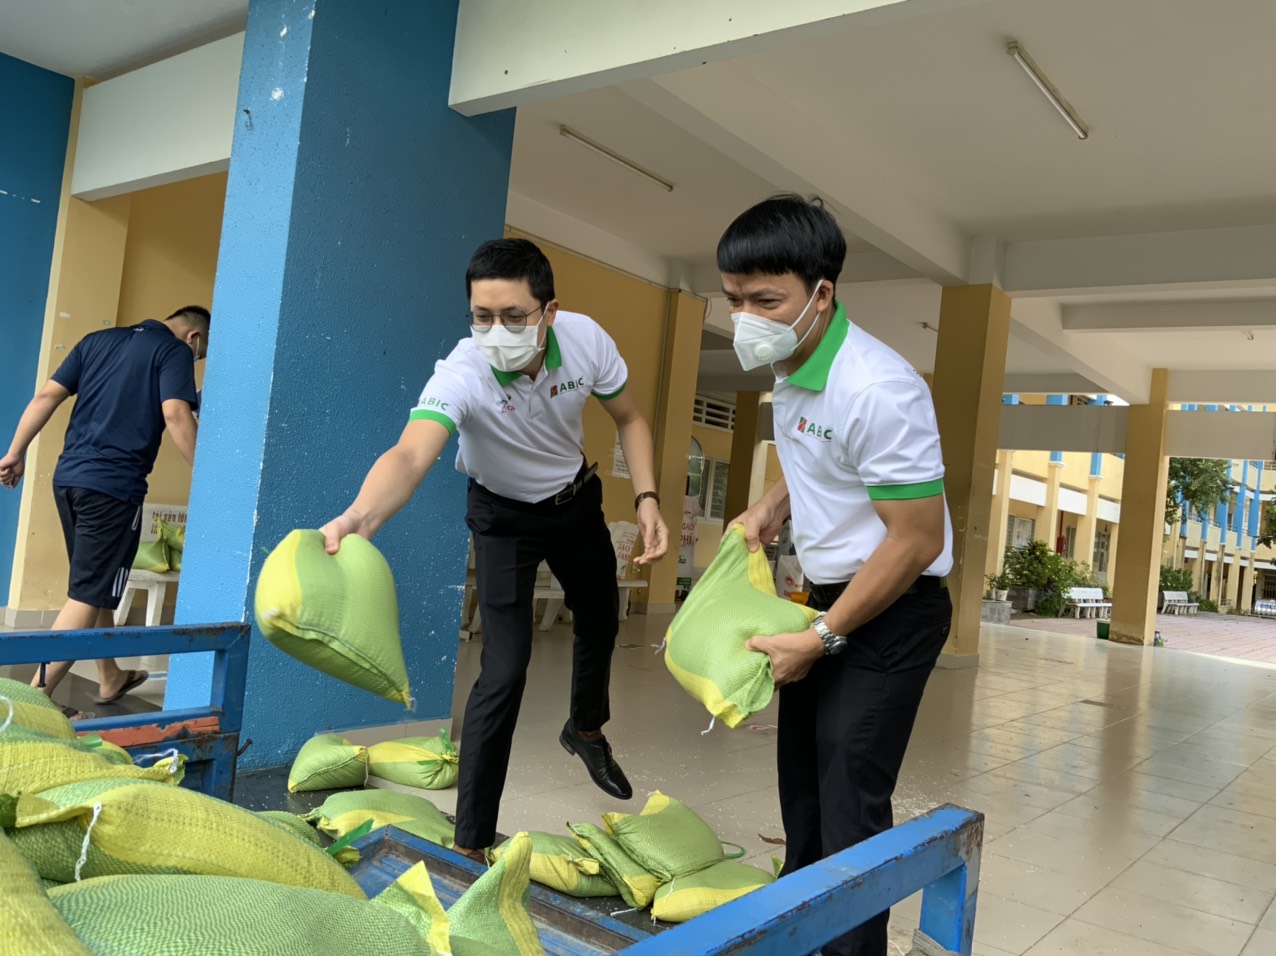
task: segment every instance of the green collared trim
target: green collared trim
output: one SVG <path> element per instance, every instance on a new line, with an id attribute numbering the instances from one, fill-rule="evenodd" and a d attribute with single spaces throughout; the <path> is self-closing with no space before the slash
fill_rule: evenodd
<path id="1" fill-rule="evenodd" d="M 554 370 L 562 367 L 562 358 L 561 349 L 556 336 L 552 327 L 547 330 L 546 353 L 544 366 L 545 370 Z M 516 371 L 507 373 L 491 366 L 492 373 L 502 386 L 507 386 L 524 373 Z"/>
<path id="2" fill-rule="evenodd" d="M 914 500 L 938 496 L 943 494 L 944 490 L 942 477 L 931 481 L 914 484 L 871 486 L 866 487 L 870 499 L 875 501 L 890 500 Z"/>
<path id="3" fill-rule="evenodd" d="M 620 388 L 608 394 L 604 394 L 597 392 L 592 392 L 593 396 L 601 401 L 609 401 L 618 397 L 624 392 L 627 385 L 627 381 L 624 385 L 623 383 Z"/>
<path id="4" fill-rule="evenodd" d="M 803 365 L 785 379 L 787 383 L 812 391 L 822 391 L 826 386 L 832 364 L 845 340 L 850 327 L 842 303 L 838 302 L 832 319 L 822 338 L 811 355 Z"/>
<path id="5" fill-rule="evenodd" d="M 421 409 L 416 409 L 411 412 L 410 417 L 410 421 L 426 420 L 436 422 L 442 425 L 448 430 L 449 434 L 454 434 L 457 430 L 457 426 L 455 422 L 447 416 L 437 411 Z"/>

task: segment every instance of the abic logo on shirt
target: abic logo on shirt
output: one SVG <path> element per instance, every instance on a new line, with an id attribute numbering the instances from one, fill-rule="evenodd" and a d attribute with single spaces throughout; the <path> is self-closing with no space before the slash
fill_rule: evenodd
<path id="1" fill-rule="evenodd" d="M 818 425 L 804 417 L 800 417 L 796 429 L 801 435 L 813 437 L 823 443 L 831 442 L 833 438 L 833 431 L 831 427 L 823 426 Z"/>
<path id="2" fill-rule="evenodd" d="M 584 388 L 584 382 L 583 377 L 575 380 L 569 380 L 563 383 L 552 385 L 550 390 L 549 397 L 553 398 L 564 392 L 578 390 Z"/>

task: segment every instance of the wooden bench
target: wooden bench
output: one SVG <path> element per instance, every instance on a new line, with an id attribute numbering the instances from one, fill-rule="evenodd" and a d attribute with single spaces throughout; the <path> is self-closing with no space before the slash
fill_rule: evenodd
<path id="1" fill-rule="evenodd" d="M 1199 608 L 1198 603 L 1191 601 L 1187 592 L 1175 591 L 1163 591 L 1164 598 L 1163 611 L 1169 614 L 1196 614 Z"/>
<path id="2" fill-rule="evenodd" d="M 1110 616 L 1111 603 L 1105 600 L 1102 588 L 1090 588 L 1074 587 L 1067 590 L 1064 595 L 1065 605 L 1065 610 L 1071 608 L 1077 618 L 1088 617 L 1098 617 L 1105 618 Z"/>

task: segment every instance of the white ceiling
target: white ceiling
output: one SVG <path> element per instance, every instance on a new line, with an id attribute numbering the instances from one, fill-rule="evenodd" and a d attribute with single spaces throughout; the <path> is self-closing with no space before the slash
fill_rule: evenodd
<path id="1" fill-rule="evenodd" d="M 0 52 L 68 76 L 106 79 L 245 29 L 248 0 L 0 0 Z"/>

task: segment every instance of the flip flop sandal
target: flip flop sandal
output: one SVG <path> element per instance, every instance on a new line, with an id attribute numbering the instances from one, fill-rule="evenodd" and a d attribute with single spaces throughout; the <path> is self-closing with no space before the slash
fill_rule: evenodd
<path id="1" fill-rule="evenodd" d="M 119 691 L 110 697 L 94 696 L 94 702 L 100 704 L 111 704 L 116 702 L 129 692 L 135 689 L 145 682 L 149 676 L 148 672 L 141 670 L 133 670 L 128 672 L 128 677 Z"/>

